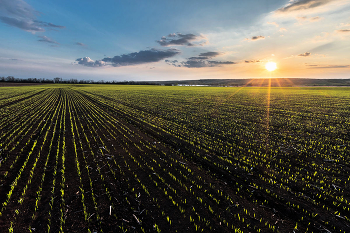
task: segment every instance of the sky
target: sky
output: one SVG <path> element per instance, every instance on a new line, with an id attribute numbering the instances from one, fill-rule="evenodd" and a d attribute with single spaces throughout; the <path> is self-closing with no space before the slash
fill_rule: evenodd
<path id="1" fill-rule="evenodd" d="M 281 78 L 350 78 L 350 0 L 246 0 L 242 1 L 208 0 L 161 0 L 106 0 L 102 1 L 34 0 L 0 0 L 0 76 L 13 76 L 17 78 L 53 78 L 115 81 L 139 81 L 217 79 L 260 78 L 276 77 Z M 278 65 L 275 71 L 270 72 L 265 69 L 266 62 L 274 62 Z"/>

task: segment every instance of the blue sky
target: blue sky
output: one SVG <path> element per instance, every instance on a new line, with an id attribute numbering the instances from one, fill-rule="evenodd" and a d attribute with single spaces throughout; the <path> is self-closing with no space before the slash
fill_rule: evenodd
<path id="1" fill-rule="evenodd" d="M 108 0 L 104 1 L 0 0 L 0 76 L 14 76 L 20 78 L 55 78 L 53 77 L 102 80 L 168 80 L 218 78 L 263 78 L 271 76 L 277 77 L 326 78 L 350 78 L 350 2 L 346 0 L 289 0 L 201 1 L 174 1 Z M 278 68 L 271 75 L 265 68 L 265 64 L 270 61 L 276 62 Z"/>

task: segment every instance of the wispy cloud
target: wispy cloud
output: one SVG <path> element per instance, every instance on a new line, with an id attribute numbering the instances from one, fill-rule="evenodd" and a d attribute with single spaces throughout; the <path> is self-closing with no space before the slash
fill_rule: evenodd
<path id="1" fill-rule="evenodd" d="M 261 36 L 253 36 L 253 37 L 249 39 L 250 38 L 246 38 L 245 40 L 250 41 L 255 41 L 263 39 L 265 39 L 265 37 L 260 35 Z"/>
<path id="2" fill-rule="evenodd" d="M 199 54 L 197 57 L 191 57 L 188 59 L 193 60 L 197 59 L 200 60 L 204 60 L 214 57 L 221 55 L 223 53 L 217 52 L 207 52 Z"/>
<path id="3" fill-rule="evenodd" d="M 76 42 L 75 45 L 83 46 L 87 46 L 85 44 L 80 42 Z"/>
<path id="4" fill-rule="evenodd" d="M 108 57 L 101 60 L 94 61 L 87 57 L 83 58 L 79 58 L 75 61 L 78 61 L 78 64 L 91 67 L 98 67 L 107 65 L 111 65 L 116 67 L 136 65 L 150 63 L 154 62 L 158 62 L 164 59 L 172 57 L 180 53 L 180 51 L 176 49 L 159 50 L 157 49 L 150 49 L 148 50 L 144 50 L 137 52 L 126 54 L 115 56 L 112 58 Z"/>
<path id="5" fill-rule="evenodd" d="M 36 20 L 39 13 L 23 0 L 0 0 L 0 19 L 2 22 L 11 26 L 19 28 L 23 30 L 35 33 L 36 32 L 41 32 L 45 31 L 44 27 L 51 28 L 56 28 L 61 29 L 65 27 L 63 26 L 57 25 L 47 22 Z"/>
<path id="6" fill-rule="evenodd" d="M 275 22 L 267 22 L 267 24 L 273 25 L 277 27 L 279 27 L 279 25 Z"/>
<path id="7" fill-rule="evenodd" d="M 337 33 L 350 33 L 350 29 L 344 29 L 342 30 L 336 30 Z"/>
<path id="8" fill-rule="evenodd" d="M 206 52 L 204 53 L 200 53 L 199 56 L 214 57 L 218 56 L 222 54 L 221 52 Z"/>
<path id="9" fill-rule="evenodd" d="M 306 21 L 309 22 L 317 22 L 324 18 L 322 18 L 318 16 L 312 17 L 303 16 L 300 16 L 296 17 L 300 24 L 301 23 Z"/>
<path id="10" fill-rule="evenodd" d="M 302 54 L 297 55 L 300 57 L 307 57 L 311 55 L 311 53 L 310 52 L 306 52 Z"/>
<path id="11" fill-rule="evenodd" d="M 279 30 L 280 32 L 287 31 L 287 29 L 285 28 L 280 28 Z"/>
<path id="12" fill-rule="evenodd" d="M 311 52 L 307 52 L 300 54 L 296 55 L 292 55 L 288 57 L 282 58 L 285 59 L 298 58 L 307 57 L 311 57 Z M 322 58 L 326 57 L 326 55 L 317 53 L 313 53 L 312 57 L 317 58 Z M 314 50 L 316 49 L 311 49 Z"/>
<path id="13" fill-rule="evenodd" d="M 350 68 L 350 65 L 322 65 L 324 66 L 318 65 L 306 65 L 309 66 L 309 69 L 331 69 L 346 68 Z"/>
<path id="14" fill-rule="evenodd" d="M 334 0 L 291 0 L 287 5 L 281 8 L 280 8 L 275 12 L 279 13 L 292 12 L 297 11 L 310 9 L 318 7 L 329 3 L 333 1 Z"/>
<path id="15" fill-rule="evenodd" d="M 246 60 L 243 62 L 248 63 L 258 63 L 262 61 L 260 60 Z"/>
<path id="16" fill-rule="evenodd" d="M 340 23 L 339 27 L 346 27 L 350 26 L 350 23 Z"/>
<path id="17" fill-rule="evenodd" d="M 229 61 L 216 61 L 198 60 L 186 60 L 188 61 L 179 62 L 176 60 L 171 61 L 169 60 L 165 60 L 165 62 L 176 67 L 180 67 L 195 68 L 211 67 L 215 67 L 223 65 L 237 64 L 235 62 Z"/>
<path id="18" fill-rule="evenodd" d="M 208 63 L 212 66 L 228 65 L 232 64 L 236 64 L 236 62 L 228 61 L 208 61 Z"/>
<path id="19" fill-rule="evenodd" d="M 207 42 L 202 40 L 206 40 L 205 37 L 196 35 L 194 34 L 189 34 L 175 33 L 171 33 L 173 34 L 169 34 L 167 37 L 163 36 L 160 40 L 155 41 L 158 43 L 162 46 L 195 46 L 202 45 L 206 43 Z M 197 41 L 200 40 L 198 43 L 194 43 L 194 41 Z"/>
<path id="20" fill-rule="evenodd" d="M 267 24 L 273 25 L 278 28 L 279 28 L 280 33 L 281 32 L 286 31 L 288 30 L 285 28 L 280 27 L 282 28 L 280 28 L 279 24 L 275 22 L 267 22 Z"/>
<path id="21" fill-rule="evenodd" d="M 206 53 L 201 53 L 196 57 L 191 57 L 189 58 L 185 61 L 179 62 L 176 60 L 165 60 L 166 63 L 173 66 L 178 67 L 196 68 L 209 67 L 215 67 L 223 65 L 237 64 L 235 62 L 229 61 L 223 61 L 207 60 L 220 55 L 223 53 L 217 52 L 204 52 Z"/>
<path id="22" fill-rule="evenodd" d="M 65 26 L 57 25 L 54 24 L 41 21 L 39 21 L 35 20 L 35 22 L 45 27 L 57 28 L 61 29 L 65 28 Z"/>
<path id="23" fill-rule="evenodd" d="M 39 36 L 37 37 L 42 38 L 37 41 L 44 42 L 55 44 L 59 44 L 59 43 L 45 36 Z"/>

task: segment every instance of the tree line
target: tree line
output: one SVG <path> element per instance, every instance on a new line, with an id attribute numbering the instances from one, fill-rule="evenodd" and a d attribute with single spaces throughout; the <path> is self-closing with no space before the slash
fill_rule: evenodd
<path id="1" fill-rule="evenodd" d="M 158 85 L 160 84 L 155 82 L 137 81 L 107 81 L 101 80 L 97 81 L 93 80 L 87 80 L 67 79 L 63 79 L 59 77 L 53 78 L 54 79 L 36 78 L 25 78 L 27 79 L 20 78 L 16 78 L 12 76 L 7 76 L 9 77 L 0 77 L 0 82 L 19 83 L 51 83 L 72 84 L 108 84 L 129 85 Z"/>

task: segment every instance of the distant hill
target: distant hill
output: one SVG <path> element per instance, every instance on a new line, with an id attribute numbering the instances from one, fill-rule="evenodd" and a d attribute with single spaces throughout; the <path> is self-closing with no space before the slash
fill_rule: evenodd
<path id="1" fill-rule="evenodd" d="M 202 79 L 198 80 L 183 80 L 165 81 L 153 82 L 161 85 L 197 85 L 220 86 L 269 86 L 269 79 Z M 271 86 L 276 87 L 280 86 L 282 87 L 305 86 L 350 86 L 350 79 L 317 79 L 295 78 L 271 78 Z"/>

